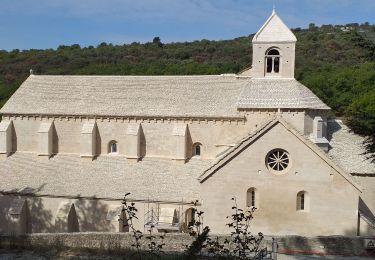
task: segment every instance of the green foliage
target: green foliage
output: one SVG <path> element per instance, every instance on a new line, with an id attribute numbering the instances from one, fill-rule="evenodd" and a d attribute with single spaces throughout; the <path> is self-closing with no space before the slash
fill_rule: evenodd
<path id="1" fill-rule="evenodd" d="M 138 211 L 136 207 L 134 202 L 129 202 L 127 197 L 131 194 L 126 192 L 122 201 L 123 206 L 122 211 L 122 215 L 121 213 L 119 220 L 124 224 L 123 228 L 129 230 L 132 234 L 134 240 L 134 244 L 130 245 L 136 249 L 135 253 L 131 259 L 148 259 L 148 255 L 152 257 L 151 259 L 161 258 L 162 254 L 164 253 L 163 248 L 164 244 L 164 234 L 157 237 L 162 241 L 158 241 L 156 236 L 153 233 L 155 226 L 151 225 L 147 230 L 148 235 L 144 236 L 143 232 L 135 228 L 133 220 L 138 219 L 137 215 Z M 143 237 L 148 241 L 147 245 L 148 249 L 146 251 L 147 255 L 143 255 L 141 251 L 141 241 Z"/>
<path id="2" fill-rule="evenodd" d="M 203 248 L 206 252 L 206 256 L 216 259 L 262 259 L 266 254 L 267 250 L 265 247 L 261 247 L 264 237 L 262 233 L 258 233 L 258 236 L 253 235 L 250 229 L 250 226 L 254 217 L 253 215 L 256 210 L 256 207 L 250 207 L 245 210 L 238 207 L 236 198 L 231 198 L 234 203 L 232 207 L 233 213 L 226 218 L 231 221 L 225 225 L 230 228 L 230 237 L 220 241 L 219 237 L 209 237 L 210 228 L 207 226 L 203 228 L 203 211 L 199 211 L 198 206 L 198 201 L 195 201 L 193 211 L 195 216 L 189 228 L 189 234 L 195 238 L 191 244 L 186 250 L 185 259 L 197 259 L 197 257 L 201 255 Z"/>
<path id="3" fill-rule="evenodd" d="M 35 74 L 86 75 L 187 75 L 236 73 L 250 66 L 252 58 L 251 35 L 230 40 L 218 41 L 205 40 L 164 44 L 158 36 L 150 42 L 142 44 L 136 42 L 117 46 L 104 42 L 95 47 L 82 47 L 77 44 L 70 46 L 61 45 L 56 49 L 38 50 L 34 49 L 21 51 L 17 49 L 8 52 L 0 49 L 0 107 L 4 104 L 22 82 L 27 78 L 30 69 L 34 70 Z M 369 135 L 373 133 L 373 112 L 370 105 L 363 109 L 362 104 L 367 104 L 366 97 L 374 89 L 375 73 L 375 25 L 354 23 L 343 26 L 335 25 L 323 25 L 319 27 L 311 23 L 308 29 L 295 28 L 294 32 L 298 40 L 296 52 L 296 78 L 302 82 L 321 98 L 325 103 L 331 107 L 336 115 L 348 118 L 354 131 L 360 134 Z"/>
<path id="4" fill-rule="evenodd" d="M 197 234 L 191 245 L 187 248 L 186 253 L 185 259 L 189 260 L 192 259 L 197 259 L 197 256 L 200 255 L 202 250 L 205 246 L 206 241 L 208 240 L 208 236 L 210 231 L 209 227 L 205 227 L 201 233 Z"/>
<path id="5" fill-rule="evenodd" d="M 253 256 L 257 258 L 264 254 L 264 249 L 260 247 L 264 237 L 263 233 L 258 233 L 258 237 L 253 235 L 250 230 L 250 226 L 254 217 L 255 207 L 251 207 L 244 210 L 238 207 L 237 203 L 236 198 L 231 198 L 234 203 L 232 210 L 234 211 L 232 215 L 227 217 L 230 221 L 227 225 L 231 230 L 231 241 L 226 241 L 227 245 L 231 242 L 234 246 L 233 250 L 229 250 L 229 255 L 230 255 L 238 259 L 249 259 Z"/>
<path id="6" fill-rule="evenodd" d="M 136 219 L 138 219 L 137 214 L 138 210 L 135 206 L 135 205 L 134 201 L 129 204 L 127 197 L 131 194 L 130 193 L 126 193 L 122 202 L 123 205 L 122 212 L 121 216 L 119 220 L 123 223 L 125 229 L 129 228 L 130 233 L 131 232 L 134 239 L 134 244 L 130 245 L 133 247 L 139 252 L 141 246 L 141 242 L 140 242 L 143 236 L 143 233 L 135 228 L 133 222 Z"/>
<path id="7" fill-rule="evenodd" d="M 354 131 L 362 134 L 368 136 L 365 142 L 368 152 L 368 157 L 373 158 L 373 162 L 375 162 L 375 84 L 373 84 L 372 89 L 356 98 L 353 102 L 348 108 L 348 112 L 351 116 L 349 121 L 349 125 Z"/>
<path id="8" fill-rule="evenodd" d="M 359 97 L 375 88 L 375 63 L 365 63 L 363 64 L 349 67 L 347 66 L 327 65 L 304 74 L 298 79 L 310 88 L 314 92 L 335 111 L 337 116 L 349 116 L 348 111 L 349 106 Z"/>

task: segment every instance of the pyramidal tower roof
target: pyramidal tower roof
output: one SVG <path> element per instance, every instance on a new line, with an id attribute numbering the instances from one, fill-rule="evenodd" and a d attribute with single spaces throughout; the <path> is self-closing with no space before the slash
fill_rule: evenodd
<path id="1" fill-rule="evenodd" d="M 256 34 L 253 39 L 253 42 L 296 42 L 297 40 L 295 36 L 292 31 L 288 28 L 278 15 L 274 9 L 271 15 L 265 23 L 261 28 Z"/>

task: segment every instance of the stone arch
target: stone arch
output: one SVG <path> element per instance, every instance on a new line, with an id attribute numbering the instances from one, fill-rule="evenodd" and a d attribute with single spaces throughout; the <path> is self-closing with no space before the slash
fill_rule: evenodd
<path id="1" fill-rule="evenodd" d="M 20 198 L 14 198 L 16 199 L 12 200 L 9 209 L 8 213 L 9 225 L 9 232 L 10 234 L 19 235 L 30 233 L 32 232 L 31 227 L 30 212 L 28 204 L 26 199 Z"/>
<path id="2" fill-rule="evenodd" d="M 281 69 L 281 52 L 279 48 L 277 47 L 270 47 L 265 53 L 265 75 L 277 75 L 280 73 Z"/>
<path id="3" fill-rule="evenodd" d="M 55 227 L 57 232 L 79 232 L 79 226 L 78 217 L 76 212 L 74 203 L 67 201 L 62 201 L 59 205 L 56 213 L 55 220 Z"/>
<path id="4" fill-rule="evenodd" d="M 68 232 L 79 232 L 79 224 L 77 214 L 75 209 L 75 205 L 73 203 L 71 206 L 68 214 L 67 229 Z"/>
<path id="5" fill-rule="evenodd" d="M 185 210 L 184 219 L 184 223 L 186 227 L 186 229 L 190 227 L 189 226 L 193 225 L 193 224 L 195 220 L 195 209 L 191 207 L 192 208 L 189 208 Z"/>

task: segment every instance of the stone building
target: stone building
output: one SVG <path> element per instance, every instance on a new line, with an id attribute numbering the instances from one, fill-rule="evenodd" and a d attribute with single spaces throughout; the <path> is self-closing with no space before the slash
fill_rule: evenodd
<path id="1" fill-rule="evenodd" d="M 353 134 L 340 121 L 326 120 L 330 108 L 294 78 L 296 38 L 274 11 L 253 39 L 253 67 L 238 75 L 194 76 L 56 76 L 30 75 L 0 111 L 2 118 L 0 125 L 0 206 L 0 233 L 113 231 L 126 232 L 119 218 L 122 207 L 121 200 L 127 191 L 139 210 L 138 228 L 142 229 L 151 223 L 155 224 L 158 230 L 183 232 L 192 218 L 192 202 L 197 200 L 205 213 L 205 225 L 209 225 L 213 233 L 226 233 L 227 216 L 231 214 L 232 197 L 236 198 L 240 207 L 254 206 L 258 208 L 255 214 L 254 229 L 267 234 L 332 235 L 346 234 L 351 235 L 374 233 L 373 229 L 375 206 L 375 178 L 374 165 L 363 156 L 362 138 Z"/>

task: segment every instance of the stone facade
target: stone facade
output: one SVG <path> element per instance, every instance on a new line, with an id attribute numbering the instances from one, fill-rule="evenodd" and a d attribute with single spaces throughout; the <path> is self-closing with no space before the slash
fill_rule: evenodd
<path id="1" fill-rule="evenodd" d="M 374 165 L 362 155 L 363 148 L 342 124 L 327 121 L 328 107 L 303 85 L 294 79 L 295 37 L 274 12 L 254 38 L 254 57 L 252 70 L 245 75 L 136 77 L 132 76 L 45 76 L 31 75 L 1 109 L 2 121 L 0 125 L 0 176 L 3 180 L 0 184 L 0 233 L 87 232 L 97 231 L 127 232 L 119 219 L 122 207 L 121 200 L 127 191 L 140 212 L 135 226 L 141 230 L 154 223 L 160 231 L 185 231 L 192 218 L 191 209 L 196 199 L 205 213 L 205 225 L 209 225 L 213 233 L 227 233 L 225 226 L 232 204 L 231 198 L 235 197 L 240 207 L 257 206 L 254 229 L 268 234 L 327 235 L 354 235 L 372 232 L 374 207 L 371 192 L 375 186 L 368 180 L 364 191 L 360 184 L 364 176 L 375 179 Z M 343 152 L 351 153 L 352 162 L 342 159 Z"/>

